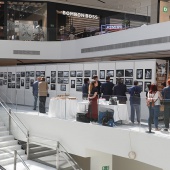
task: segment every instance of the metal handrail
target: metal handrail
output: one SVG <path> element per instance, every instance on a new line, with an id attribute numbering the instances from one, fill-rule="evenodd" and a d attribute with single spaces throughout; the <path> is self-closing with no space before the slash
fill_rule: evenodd
<path id="1" fill-rule="evenodd" d="M 15 120 L 13 117 L 5 107 L 2 103 L 1 101 L 0 103 L 5 110 L 12 119 L 17 125 L 20 129 L 25 135 L 27 138 L 28 136 L 28 132 L 29 132 L 27 128 L 26 127 L 27 133 L 24 132 L 20 126 Z M 21 121 L 21 123 L 22 123 L 22 122 Z M 24 125 L 24 127 L 25 127 L 25 126 Z"/>

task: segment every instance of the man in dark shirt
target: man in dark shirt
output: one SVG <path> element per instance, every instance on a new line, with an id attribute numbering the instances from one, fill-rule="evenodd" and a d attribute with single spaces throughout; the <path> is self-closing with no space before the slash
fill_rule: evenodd
<path id="1" fill-rule="evenodd" d="M 122 78 L 118 78 L 117 80 L 117 84 L 114 88 L 113 93 L 114 96 L 117 96 L 117 100 L 119 100 L 119 103 L 124 104 L 126 104 L 127 99 L 126 95 L 127 89 L 126 85 L 124 84 L 123 83 L 121 79 Z"/>
<path id="2" fill-rule="evenodd" d="M 87 99 L 88 98 L 88 94 L 89 82 L 90 82 L 89 78 L 84 78 L 84 83 L 82 87 L 82 97 L 83 99 Z"/>
<path id="3" fill-rule="evenodd" d="M 164 121 L 165 127 L 164 131 L 168 131 L 169 127 L 169 123 L 170 113 L 170 79 L 168 79 L 167 83 L 167 87 L 165 87 L 162 91 L 162 96 L 164 100 L 163 99 L 164 107 Z"/>
<path id="4" fill-rule="evenodd" d="M 101 93 L 103 94 L 102 98 L 105 98 L 108 102 L 109 100 L 109 99 L 113 94 L 113 89 L 114 85 L 111 81 L 110 83 L 110 76 L 107 76 L 106 78 L 106 82 L 101 85 Z"/>
<path id="5" fill-rule="evenodd" d="M 98 77 L 99 76 L 95 75 L 93 76 L 93 80 L 98 82 L 98 88 L 97 86 L 98 91 L 98 95 L 100 99 L 101 96 L 101 83 L 98 79 Z"/>

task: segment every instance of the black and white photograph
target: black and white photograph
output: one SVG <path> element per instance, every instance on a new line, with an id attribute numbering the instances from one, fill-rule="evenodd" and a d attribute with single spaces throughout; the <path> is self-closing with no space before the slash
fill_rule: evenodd
<path id="1" fill-rule="evenodd" d="M 21 77 L 21 73 L 20 72 L 16 72 L 16 77 Z"/>
<path id="2" fill-rule="evenodd" d="M 36 77 L 40 77 L 40 71 L 36 71 Z"/>
<path id="3" fill-rule="evenodd" d="M 70 71 L 70 77 L 76 77 L 76 71 Z"/>
<path id="4" fill-rule="evenodd" d="M 145 69 L 145 79 L 152 79 L 152 69 Z"/>
<path id="5" fill-rule="evenodd" d="M 125 77 L 133 77 L 133 69 L 125 69 Z"/>
<path id="6" fill-rule="evenodd" d="M 143 82 L 142 81 L 138 81 L 138 85 L 141 89 L 143 92 Z"/>
<path id="7" fill-rule="evenodd" d="M 16 82 L 19 83 L 20 83 L 20 78 L 16 78 Z"/>
<path id="8" fill-rule="evenodd" d="M 21 86 L 24 86 L 24 79 L 21 79 Z"/>
<path id="9" fill-rule="evenodd" d="M 116 77 L 124 77 L 124 70 L 116 70 Z"/>
<path id="10" fill-rule="evenodd" d="M 40 75 L 41 77 L 45 77 L 45 71 L 40 71 Z"/>
<path id="11" fill-rule="evenodd" d="M 83 71 L 77 71 L 77 77 L 83 77 Z"/>
<path id="12" fill-rule="evenodd" d="M 56 83 L 56 78 L 52 77 L 51 78 L 51 83 Z"/>
<path id="13" fill-rule="evenodd" d="M 10 78 L 8 78 L 8 82 L 12 82 L 12 79 Z"/>
<path id="14" fill-rule="evenodd" d="M 131 78 L 125 78 L 125 85 L 133 85 L 133 79 Z"/>
<path id="15" fill-rule="evenodd" d="M 82 84 L 82 78 L 76 78 L 76 84 Z"/>
<path id="16" fill-rule="evenodd" d="M 25 72 L 21 72 L 21 77 L 25 77 Z"/>
<path id="17" fill-rule="evenodd" d="M 51 77 L 56 77 L 56 71 L 51 71 Z"/>
<path id="18" fill-rule="evenodd" d="M 126 86 L 127 90 L 128 93 L 129 91 L 129 89 L 133 86 Z"/>
<path id="19" fill-rule="evenodd" d="M 66 85 L 60 85 L 60 90 L 62 91 L 66 91 Z"/>
<path id="20" fill-rule="evenodd" d="M 3 80 L 3 85 L 7 85 L 7 80 Z"/>
<path id="21" fill-rule="evenodd" d="M 144 82 L 144 91 L 147 91 L 148 87 L 148 85 L 151 85 L 151 82 Z"/>
<path id="22" fill-rule="evenodd" d="M 7 79 L 7 72 L 4 72 L 4 79 Z"/>
<path id="23" fill-rule="evenodd" d="M 80 85 L 76 85 L 76 91 L 81 92 L 82 92 L 82 86 Z"/>
<path id="24" fill-rule="evenodd" d="M 0 77 L 3 77 L 3 72 L 0 72 Z"/>
<path id="25" fill-rule="evenodd" d="M 34 77 L 34 71 L 30 71 L 30 77 Z"/>
<path id="26" fill-rule="evenodd" d="M 107 70 L 107 74 L 106 72 L 107 76 L 114 77 L 114 70 Z"/>
<path id="27" fill-rule="evenodd" d="M 34 82 L 34 79 L 30 79 L 30 86 L 32 86 Z"/>
<path id="28" fill-rule="evenodd" d="M 69 71 L 64 71 L 63 73 L 63 77 L 69 77 Z"/>
<path id="29" fill-rule="evenodd" d="M 25 85 L 25 89 L 29 89 L 30 85 L 29 87 L 29 83 L 26 83 Z"/>
<path id="30" fill-rule="evenodd" d="M 58 78 L 58 84 L 63 84 L 63 78 Z"/>
<path id="31" fill-rule="evenodd" d="M 26 79 L 26 83 L 30 83 L 30 78 L 27 77 Z"/>
<path id="32" fill-rule="evenodd" d="M 10 83 L 8 83 L 8 88 L 11 88 L 12 86 L 12 84 Z"/>
<path id="33" fill-rule="evenodd" d="M 143 69 L 137 69 L 136 72 L 136 79 L 143 79 Z"/>
<path id="34" fill-rule="evenodd" d="M 71 88 L 75 88 L 75 80 L 71 80 Z"/>
<path id="35" fill-rule="evenodd" d="M 12 83 L 12 88 L 15 88 L 15 83 Z"/>
<path id="36" fill-rule="evenodd" d="M 120 78 L 121 79 L 121 83 L 124 83 L 124 78 Z M 116 78 L 116 84 L 118 84 L 118 80 L 119 78 Z"/>
<path id="37" fill-rule="evenodd" d="M 84 73 L 84 77 L 91 77 L 91 70 L 85 70 Z"/>
<path id="38" fill-rule="evenodd" d="M 19 89 L 20 89 L 20 83 L 16 83 L 16 88 Z"/>
<path id="39" fill-rule="evenodd" d="M 12 76 L 12 72 L 8 72 L 8 78 L 11 78 Z"/>
<path id="40" fill-rule="evenodd" d="M 63 77 L 63 71 L 58 71 L 58 77 Z"/>
<path id="41" fill-rule="evenodd" d="M 55 84 L 51 84 L 51 90 L 56 90 L 56 85 Z"/>
<path id="42" fill-rule="evenodd" d="M 3 84 L 3 80 L 1 78 L 0 80 L 0 86 L 4 85 Z"/>
<path id="43" fill-rule="evenodd" d="M 63 78 L 63 84 L 69 84 L 69 78 Z"/>
<path id="44" fill-rule="evenodd" d="M 105 79 L 105 70 L 100 70 L 100 79 Z"/>
<path id="45" fill-rule="evenodd" d="M 46 77 L 46 81 L 49 85 L 50 83 L 50 77 Z"/>
<path id="46" fill-rule="evenodd" d="M 15 81 L 15 74 L 12 74 L 12 81 Z"/>
<path id="47" fill-rule="evenodd" d="M 26 77 L 30 77 L 30 72 L 28 71 L 26 71 Z"/>
<path id="48" fill-rule="evenodd" d="M 93 80 L 93 76 L 96 75 L 97 75 L 97 70 L 92 70 L 92 78 Z"/>

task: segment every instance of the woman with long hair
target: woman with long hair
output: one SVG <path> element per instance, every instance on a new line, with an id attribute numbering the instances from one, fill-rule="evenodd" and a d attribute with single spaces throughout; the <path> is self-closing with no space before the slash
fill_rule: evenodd
<path id="1" fill-rule="evenodd" d="M 98 121 L 98 108 L 97 104 L 98 94 L 98 87 L 97 89 L 98 85 L 98 82 L 96 81 L 92 81 L 89 86 L 89 92 L 88 97 L 90 102 L 89 103 L 89 112 L 90 116 L 89 114 L 91 120 L 94 121 Z"/>
<path id="2" fill-rule="evenodd" d="M 152 107 L 148 109 L 151 109 L 151 114 L 150 112 L 151 116 L 151 120 L 154 120 L 155 130 L 157 131 L 161 129 L 158 129 L 158 118 L 160 110 L 160 100 L 162 100 L 162 96 L 160 92 L 157 90 L 157 86 L 155 84 L 151 84 L 149 92 L 148 93 L 148 97 L 147 95 L 148 101 L 149 101 L 153 104 L 148 107 Z"/>

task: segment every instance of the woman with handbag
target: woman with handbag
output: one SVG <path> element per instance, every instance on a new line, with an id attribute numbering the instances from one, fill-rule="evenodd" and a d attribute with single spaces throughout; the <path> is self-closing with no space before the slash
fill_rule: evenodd
<path id="1" fill-rule="evenodd" d="M 151 121 L 153 118 L 154 122 L 155 128 L 156 131 L 161 130 L 158 127 L 158 117 L 160 110 L 160 101 L 162 100 L 162 96 L 160 92 L 157 90 L 157 86 L 154 84 L 153 83 L 150 87 L 150 89 L 148 93 L 147 100 L 147 104 L 151 112 L 150 114 L 151 116 Z"/>

